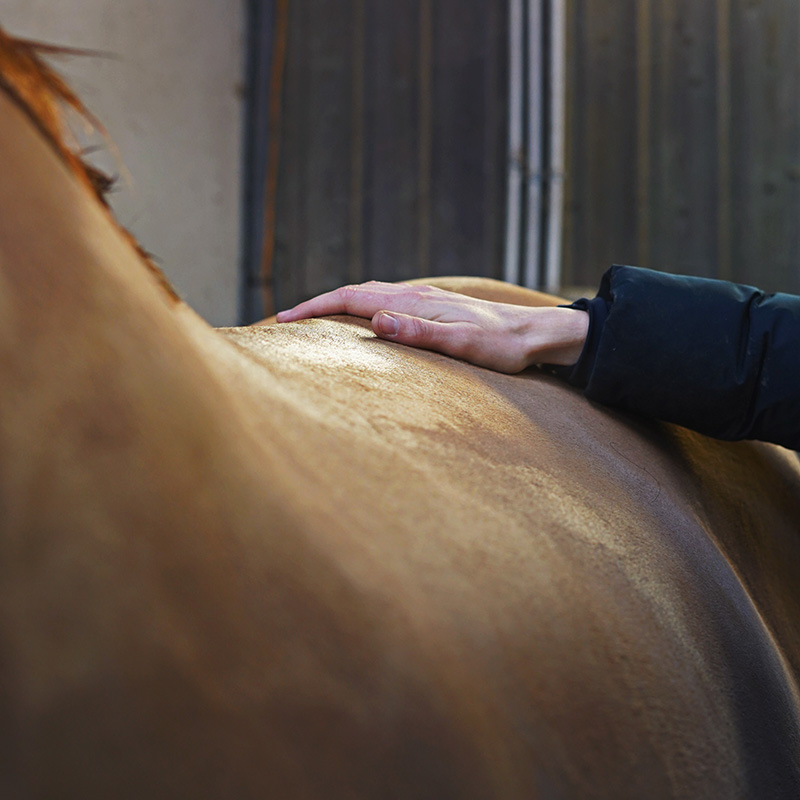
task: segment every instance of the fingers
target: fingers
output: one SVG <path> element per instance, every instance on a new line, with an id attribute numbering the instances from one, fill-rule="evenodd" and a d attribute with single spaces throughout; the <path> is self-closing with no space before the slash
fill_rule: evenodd
<path id="1" fill-rule="evenodd" d="M 346 314 L 368 318 L 372 318 L 380 309 L 389 308 L 406 313 L 412 312 L 419 303 L 422 287 L 413 287 L 403 284 L 392 284 L 377 282 L 370 282 L 361 285 L 345 286 L 330 292 L 315 297 L 277 315 L 278 322 L 290 322 L 311 317 Z"/>
<path id="2" fill-rule="evenodd" d="M 448 355 L 469 360 L 472 345 L 476 335 L 480 333 L 476 327 L 464 322 L 440 322 L 395 312 L 382 311 L 375 314 L 372 320 L 373 331 L 381 338 L 411 346 L 432 350 Z"/>
<path id="3" fill-rule="evenodd" d="M 348 313 L 348 296 L 355 287 L 341 287 L 334 291 L 328 292 L 301 303 L 290 309 L 277 313 L 277 322 L 290 322 L 313 317 Z"/>

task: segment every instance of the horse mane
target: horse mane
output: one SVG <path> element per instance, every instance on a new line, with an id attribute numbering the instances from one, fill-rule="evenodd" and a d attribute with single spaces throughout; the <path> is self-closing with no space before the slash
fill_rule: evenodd
<path id="1" fill-rule="evenodd" d="M 148 252 L 141 245 L 135 237 L 117 221 L 112 212 L 106 197 L 114 183 L 114 179 L 81 157 L 77 144 L 70 146 L 68 133 L 67 114 L 72 112 L 109 142 L 110 137 L 102 124 L 89 110 L 61 76 L 45 62 L 43 56 L 54 55 L 97 55 L 91 51 L 62 47 L 12 36 L 0 26 L 0 88 L 28 117 L 79 181 L 83 183 L 106 211 L 113 223 L 131 245 L 168 295 L 176 302 L 180 299 L 171 284 Z"/>

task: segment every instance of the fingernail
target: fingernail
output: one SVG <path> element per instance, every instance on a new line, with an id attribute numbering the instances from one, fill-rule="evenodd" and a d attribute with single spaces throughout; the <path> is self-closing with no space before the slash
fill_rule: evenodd
<path id="1" fill-rule="evenodd" d="M 378 320 L 378 326 L 380 330 L 384 335 L 391 336 L 397 335 L 399 328 L 399 323 L 397 319 L 391 315 L 386 313 L 381 313 Z"/>

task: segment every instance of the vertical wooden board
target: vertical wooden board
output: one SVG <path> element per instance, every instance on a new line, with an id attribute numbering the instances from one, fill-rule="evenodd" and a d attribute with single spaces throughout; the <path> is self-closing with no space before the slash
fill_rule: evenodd
<path id="1" fill-rule="evenodd" d="M 637 141 L 635 154 L 637 187 L 636 208 L 637 243 L 636 248 L 636 262 L 642 264 L 650 263 L 651 257 L 652 176 L 651 163 L 652 124 L 653 50 L 653 7 L 655 0 L 637 0 L 636 23 L 636 73 L 637 95 L 636 113 Z"/>
<path id="2" fill-rule="evenodd" d="M 348 283 L 357 283 L 362 281 L 364 274 L 363 243 L 364 187 L 364 151 L 365 147 L 364 116 L 364 103 L 366 59 L 366 0 L 351 0 L 353 17 L 352 34 L 351 115 L 350 162 L 350 245 Z"/>
<path id="3" fill-rule="evenodd" d="M 755 197 L 750 195 L 752 187 L 758 182 L 759 165 L 757 156 L 760 122 L 752 117 L 759 105 L 758 100 L 749 94 L 757 80 L 750 74 L 760 61 L 757 43 L 753 41 L 754 24 L 759 25 L 760 12 L 752 8 L 753 4 L 732 0 L 730 11 L 730 48 L 733 56 L 730 65 L 731 107 L 730 113 L 731 127 L 729 144 L 732 167 L 730 180 L 731 202 L 731 254 L 730 275 L 732 279 L 741 281 L 744 277 L 741 265 L 754 257 L 754 237 L 748 227 L 754 223 Z"/>
<path id="4" fill-rule="evenodd" d="M 636 167 L 635 152 L 637 136 L 636 113 L 636 0 L 584 0 L 574 5 L 576 17 L 571 27 L 576 39 L 572 48 L 573 58 L 578 59 L 568 72 L 573 82 L 570 117 L 573 141 L 568 149 L 569 159 L 570 204 L 567 215 L 572 240 L 569 250 L 571 258 L 566 280 L 576 285 L 595 285 L 604 270 L 613 262 L 630 262 L 636 259 Z"/>
<path id="5" fill-rule="evenodd" d="M 363 247 L 365 272 L 374 278 L 392 281 L 412 278 L 417 275 L 418 243 L 417 182 L 418 178 L 418 109 L 419 95 L 418 64 L 419 8 L 415 0 L 401 0 L 386 4 L 368 3 L 365 9 L 366 39 L 366 62 L 364 106 L 364 206 Z"/>
<path id="6" fill-rule="evenodd" d="M 586 0 L 568 0 L 567 8 L 566 121 L 564 204 L 564 242 L 562 276 L 564 285 L 578 286 L 583 276 L 580 265 L 588 248 L 586 232 L 587 198 L 581 178 L 583 165 L 583 132 L 585 128 L 585 108 L 583 102 L 586 81 L 585 6 Z"/>
<path id="7" fill-rule="evenodd" d="M 731 177 L 733 165 L 731 159 L 731 66 L 732 59 L 731 40 L 731 0 L 716 0 L 717 11 L 716 26 L 716 101 L 717 133 L 717 277 L 729 281 L 732 276 L 732 210 Z"/>
<path id="8" fill-rule="evenodd" d="M 306 16 L 307 56 L 305 98 L 311 113 L 306 120 L 306 143 L 301 162 L 295 165 L 305 195 L 306 223 L 303 272 L 305 277 L 301 293 L 308 296 L 331 290 L 347 282 L 350 245 L 349 234 L 351 99 L 351 50 L 347 45 L 351 38 L 352 22 L 349 3 L 334 4 L 312 4 L 313 12 Z"/>
<path id="9" fill-rule="evenodd" d="M 781 80 L 778 99 L 778 108 L 783 155 L 778 174 L 783 202 L 780 219 L 780 229 L 774 234 L 782 241 L 784 249 L 779 269 L 766 285 L 768 288 L 800 294 L 800 5 L 794 0 L 784 0 L 781 5 L 783 13 L 780 28 L 780 61 L 779 72 Z"/>
<path id="10" fill-rule="evenodd" d="M 418 67 L 419 89 L 418 116 L 418 135 L 419 147 L 418 154 L 417 213 L 418 217 L 417 234 L 418 258 L 416 267 L 418 275 L 431 275 L 432 201 L 432 173 L 434 106 L 434 0 L 419 0 L 419 50 Z"/>
<path id="11" fill-rule="evenodd" d="M 278 180 L 274 267 L 275 304 L 278 309 L 289 307 L 305 298 L 304 286 L 305 246 L 307 233 L 305 188 L 296 168 L 302 161 L 306 146 L 309 111 L 307 96 L 307 73 L 308 53 L 306 31 L 307 5 L 303 2 L 289 2 L 289 25 L 280 127 L 279 131 L 270 130 L 270 136 L 280 136 L 280 166 Z"/>
<path id="12" fill-rule="evenodd" d="M 495 211 L 487 206 L 487 193 L 492 166 L 486 162 L 491 145 L 487 138 L 487 89 L 488 23 L 491 19 L 482 0 L 440 0 L 435 4 L 433 97 L 434 117 L 432 150 L 431 199 L 432 222 L 431 261 L 432 274 L 483 275 L 486 271 L 485 234 L 486 218 Z"/>
<path id="13" fill-rule="evenodd" d="M 653 8 L 653 43 L 651 48 L 655 61 L 651 103 L 650 212 L 650 266 L 676 272 L 715 277 L 717 273 L 717 159 L 716 68 L 716 9 L 714 3 L 691 0 L 661 0 Z"/>
<path id="14" fill-rule="evenodd" d="M 487 178 L 484 200 L 484 275 L 499 279 L 503 276 L 506 200 L 509 158 L 508 149 L 508 101 L 509 85 L 508 62 L 509 55 L 508 20 L 509 7 L 507 2 L 484 4 L 486 45 L 484 82 L 486 96 L 484 122 L 486 147 L 484 153 L 484 162 Z"/>
<path id="15" fill-rule="evenodd" d="M 732 274 L 735 280 L 757 284 L 768 290 L 800 291 L 798 225 L 800 205 L 800 131 L 798 127 L 798 42 L 800 27 L 798 4 L 792 0 L 752 1 L 734 0 L 731 17 L 732 48 L 735 55 L 732 65 L 732 108 L 731 157 L 733 162 L 731 182 L 733 199 Z"/>

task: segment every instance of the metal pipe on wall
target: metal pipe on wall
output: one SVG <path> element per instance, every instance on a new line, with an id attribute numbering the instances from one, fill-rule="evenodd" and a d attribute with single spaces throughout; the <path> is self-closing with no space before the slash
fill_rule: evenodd
<path id="1" fill-rule="evenodd" d="M 527 79 L 528 121 L 526 163 L 526 211 L 524 268 L 522 278 L 523 285 L 536 289 L 540 284 L 540 254 L 542 231 L 543 124 L 544 98 L 542 45 L 543 39 L 543 0 L 527 0 L 528 5 L 527 36 L 528 68 Z"/>
<path id="2" fill-rule="evenodd" d="M 550 61 L 549 122 L 550 126 L 549 145 L 549 171 L 547 212 L 548 216 L 546 259 L 544 281 L 544 290 L 553 293 L 559 292 L 561 287 L 562 232 L 563 218 L 564 185 L 566 84 L 566 0 L 551 0 L 550 27 Z"/>
<path id="3" fill-rule="evenodd" d="M 503 275 L 505 280 L 512 283 L 517 283 L 519 279 L 520 235 L 522 209 L 521 204 L 524 135 L 523 124 L 523 65 L 524 61 L 523 0 L 510 0 L 509 13 L 509 98 L 508 137 L 508 161 L 505 246 Z"/>
<path id="4" fill-rule="evenodd" d="M 509 157 L 504 276 L 506 280 L 534 288 L 557 292 L 561 283 L 562 235 L 564 191 L 566 82 L 566 0 L 510 0 L 509 12 Z"/>

